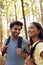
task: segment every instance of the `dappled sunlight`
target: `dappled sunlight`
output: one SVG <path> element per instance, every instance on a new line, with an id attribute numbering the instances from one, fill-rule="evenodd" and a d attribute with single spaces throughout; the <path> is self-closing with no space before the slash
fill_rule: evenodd
<path id="1" fill-rule="evenodd" d="M 43 22 L 43 15 L 42 11 L 43 7 L 43 1 L 39 0 L 34 0 L 36 1 L 32 0 L 23 0 L 23 3 L 22 0 L 17 1 L 19 0 L 0 0 L 0 19 L 1 17 L 0 22 L 0 41 L 2 44 L 4 38 L 5 40 L 5 37 L 8 37 L 10 33 L 9 26 L 10 22 L 17 20 L 21 21 L 22 23 L 23 21 L 24 27 L 23 25 L 23 30 L 22 30 L 20 35 L 24 37 L 25 39 L 25 37 L 26 32 L 25 34 L 26 30 L 25 32 L 25 26 L 28 28 L 28 27 L 30 23 L 31 22 L 36 21 L 34 22 L 38 22 L 42 24 L 43 24 L 42 20 Z M 22 4 L 23 4 L 23 5 L 22 6 Z M 24 21 L 24 19 L 25 19 L 25 20 Z M 26 25 L 25 25 L 25 24 L 26 24 Z"/>

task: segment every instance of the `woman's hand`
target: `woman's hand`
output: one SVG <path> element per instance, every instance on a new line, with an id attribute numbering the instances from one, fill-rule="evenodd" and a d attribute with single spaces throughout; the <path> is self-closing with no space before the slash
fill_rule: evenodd
<path id="1" fill-rule="evenodd" d="M 24 65 L 29 65 L 28 61 L 29 61 L 30 56 L 28 56 L 24 63 Z"/>
<path id="2" fill-rule="evenodd" d="M 24 65 L 36 65 L 34 63 L 34 59 L 32 58 L 29 57 L 31 56 L 28 56 L 24 63 Z"/>

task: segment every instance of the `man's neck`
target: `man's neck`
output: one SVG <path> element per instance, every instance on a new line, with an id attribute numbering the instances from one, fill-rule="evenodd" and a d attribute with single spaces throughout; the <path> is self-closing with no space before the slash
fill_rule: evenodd
<path id="1" fill-rule="evenodd" d="M 15 40 L 19 37 L 15 37 L 11 36 L 12 39 Z"/>

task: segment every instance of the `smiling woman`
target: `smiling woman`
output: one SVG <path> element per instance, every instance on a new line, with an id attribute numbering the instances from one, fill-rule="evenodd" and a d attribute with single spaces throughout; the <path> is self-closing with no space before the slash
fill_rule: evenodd
<path id="1" fill-rule="evenodd" d="M 29 29 L 28 27 L 28 34 L 30 38 L 33 38 L 37 36 L 38 38 L 43 39 L 43 35 L 42 37 L 43 33 L 43 29 L 42 26 L 38 23 L 37 22 L 32 22 L 30 25 Z"/>
<path id="2" fill-rule="evenodd" d="M 31 26 L 28 28 L 28 33 L 30 40 L 31 38 L 30 42 L 32 46 L 31 48 L 29 57 L 27 58 L 25 62 L 27 64 L 25 65 L 43 65 L 43 30 L 42 26 L 38 23 L 37 22 L 33 22 L 29 25 Z M 33 49 L 34 47 L 34 51 Z M 33 63 L 33 61 L 34 61 L 34 62 Z M 29 64 L 29 63 L 30 63 L 31 64 Z"/>

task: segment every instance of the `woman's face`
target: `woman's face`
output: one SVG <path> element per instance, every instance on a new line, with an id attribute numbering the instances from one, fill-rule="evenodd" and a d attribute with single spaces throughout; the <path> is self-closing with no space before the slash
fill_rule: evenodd
<path id="1" fill-rule="evenodd" d="M 31 38 L 38 36 L 40 31 L 38 30 L 36 26 L 35 26 L 32 22 L 28 28 L 28 36 Z"/>

